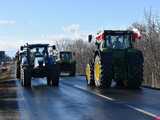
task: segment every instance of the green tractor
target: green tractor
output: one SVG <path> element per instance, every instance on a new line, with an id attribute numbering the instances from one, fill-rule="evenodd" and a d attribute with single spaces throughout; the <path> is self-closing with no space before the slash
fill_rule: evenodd
<path id="1" fill-rule="evenodd" d="M 31 87 L 31 81 L 32 77 L 37 78 L 42 78 L 46 77 L 47 79 L 47 84 L 53 86 L 58 86 L 59 84 L 59 66 L 56 59 L 58 57 L 54 55 L 55 48 L 56 50 L 55 46 L 49 46 L 49 44 L 27 44 L 25 45 L 20 47 L 20 52 L 17 52 L 16 58 L 17 58 L 17 71 L 16 75 L 18 79 L 20 79 L 22 86 L 27 87 Z"/>
<path id="2" fill-rule="evenodd" d="M 96 35 L 96 37 L 92 37 L 94 36 L 89 34 L 88 39 L 90 43 L 94 38 L 95 40 L 95 44 L 97 48 L 94 52 L 94 56 L 87 65 L 86 68 L 86 74 L 87 84 L 90 86 L 95 86 L 99 88 L 109 88 L 111 85 L 113 79 L 116 82 L 117 86 L 134 89 L 136 89 L 140 87 L 143 80 L 143 64 L 144 60 L 142 52 L 134 47 L 134 42 L 139 39 L 140 39 L 141 36 L 139 32 L 134 30 L 135 31 L 123 30 L 124 31 L 116 30 L 104 30 Z"/>
<path id="3" fill-rule="evenodd" d="M 70 76 L 75 76 L 76 72 L 76 60 L 74 59 L 75 53 L 70 51 L 62 51 L 58 54 L 60 54 L 59 59 L 60 57 L 59 64 L 61 73 L 69 73 Z"/>

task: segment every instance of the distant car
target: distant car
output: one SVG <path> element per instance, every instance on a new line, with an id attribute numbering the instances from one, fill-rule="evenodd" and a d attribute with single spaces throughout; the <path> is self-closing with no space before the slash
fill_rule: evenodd
<path id="1" fill-rule="evenodd" d="M 60 55 L 59 58 L 60 58 L 59 63 L 61 73 L 69 73 L 70 76 L 75 76 L 76 72 L 76 61 L 74 57 L 75 55 L 75 53 L 70 51 L 61 51 L 59 55 Z"/>

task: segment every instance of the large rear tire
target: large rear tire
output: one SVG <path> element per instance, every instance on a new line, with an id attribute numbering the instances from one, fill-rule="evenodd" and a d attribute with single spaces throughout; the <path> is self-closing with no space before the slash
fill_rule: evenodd
<path id="1" fill-rule="evenodd" d="M 132 55 L 128 55 L 128 65 L 127 69 L 128 67 L 127 74 L 128 72 L 127 76 L 127 80 L 123 80 L 125 81 L 123 82 L 125 87 L 132 89 L 137 89 L 141 86 L 143 79 L 143 57 L 141 52 L 137 52 L 139 53 Z"/>
<path id="2" fill-rule="evenodd" d="M 47 77 L 47 85 L 50 86 L 51 84 L 51 79 L 49 75 Z"/>
<path id="3" fill-rule="evenodd" d="M 22 86 L 27 87 L 31 87 L 31 71 L 29 67 L 22 67 L 21 72 L 21 82 Z"/>
<path id="4" fill-rule="evenodd" d="M 75 70 L 73 70 L 71 71 L 69 76 L 73 76 L 71 77 L 75 76 Z"/>
<path id="5" fill-rule="evenodd" d="M 123 66 L 124 68 L 121 67 L 119 70 L 119 68 L 115 68 L 113 69 L 114 73 L 113 75 L 114 77 L 115 83 L 116 81 L 116 86 L 122 88 L 120 87 L 124 87 L 123 79 L 124 81 L 126 78 L 126 68 L 127 67 Z"/>
<path id="6" fill-rule="evenodd" d="M 76 63 L 72 63 L 72 68 L 70 72 L 70 76 L 75 76 L 76 74 Z"/>
<path id="7" fill-rule="evenodd" d="M 99 88 L 108 88 L 110 87 L 112 82 L 112 79 L 111 75 L 112 77 L 112 73 L 111 70 L 112 72 L 110 65 L 111 67 L 111 64 L 107 64 L 107 59 L 103 60 L 103 58 L 105 58 L 104 56 L 101 60 L 101 58 L 98 54 L 95 58 L 94 65 L 94 76 L 95 86 Z"/>
<path id="8" fill-rule="evenodd" d="M 19 79 L 20 79 L 20 69 L 18 68 L 16 68 L 16 78 Z M 17 65 L 17 67 L 18 67 L 18 66 Z"/>
<path id="9" fill-rule="evenodd" d="M 21 67 L 20 69 L 20 63 L 21 62 L 17 61 L 16 66 L 16 78 L 19 79 L 20 79 L 20 73 L 21 75 L 20 71 Z"/>
<path id="10" fill-rule="evenodd" d="M 59 65 L 57 64 L 53 65 L 55 66 L 51 66 L 53 67 L 49 69 L 49 71 L 47 79 L 47 84 L 50 85 L 55 86 L 59 86 L 59 82 L 60 72 Z"/>

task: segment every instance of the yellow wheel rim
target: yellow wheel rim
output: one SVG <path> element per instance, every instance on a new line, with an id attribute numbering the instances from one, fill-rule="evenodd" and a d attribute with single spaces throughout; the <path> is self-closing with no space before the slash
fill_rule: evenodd
<path id="1" fill-rule="evenodd" d="M 95 66 L 95 80 L 98 81 L 100 80 L 101 68 L 100 64 L 98 63 L 96 63 Z"/>
<path id="2" fill-rule="evenodd" d="M 91 65 L 87 64 L 86 69 L 86 77 L 88 81 L 91 79 L 90 73 L 91 69 L 90 71 L 90 66 Z"/>

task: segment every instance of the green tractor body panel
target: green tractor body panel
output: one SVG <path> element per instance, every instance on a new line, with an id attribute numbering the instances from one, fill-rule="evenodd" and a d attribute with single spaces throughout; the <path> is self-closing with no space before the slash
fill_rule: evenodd
<path id="1" fill-rule="evenodd" d="M 74 57 L 73 53 L 69 51 L 61 51 L 60 54 L 60 60 L 58 62 L 60 66 L 60 69 L 61 73 L 68 73 L 72 76 L 74 76 L 76 72 L 76 62 L 73 57 Z"/>

